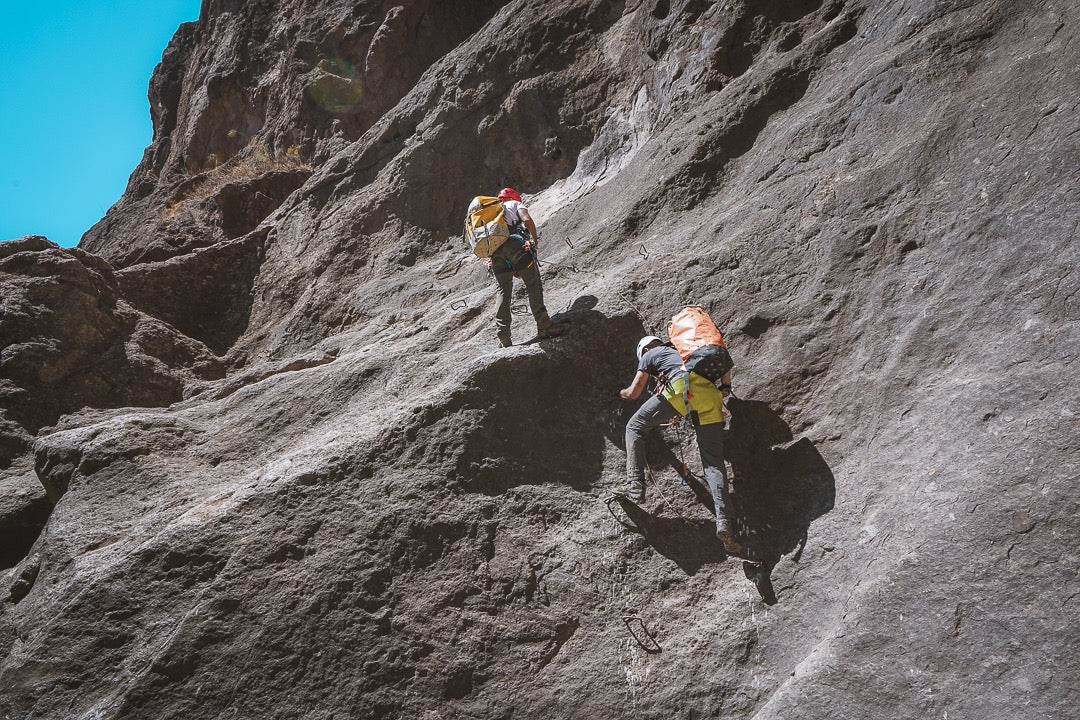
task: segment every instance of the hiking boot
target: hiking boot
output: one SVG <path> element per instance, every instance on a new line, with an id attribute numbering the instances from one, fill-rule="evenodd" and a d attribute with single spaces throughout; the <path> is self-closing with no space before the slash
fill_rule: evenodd
<path id="1" fill-rule="evenodd" d="M 644 482 L 639 483 L 635 482 L 631 482 L 616 487 L 613 491 L 613 495 L 619 497 L 623 497 L 637 504 L 644 502 L 645 496 L 645 486 Z"/>
<path id="2" fill-rule="evenodd" d="M 568 323 L 554 322 L 546 328 L 538 331 L 537 337 L 540 339 L 548 339 L 560 336 L 564 334 L 568 327 Z"/>
<path id="3" fill-rule="evenodd" d="M 731 528 L 730 523 L 726 518 L 720 518 L 716 524 L 716 536 L 723 544 L 726 550 L 736 549 L 737 545 L 734 534 Z"/>

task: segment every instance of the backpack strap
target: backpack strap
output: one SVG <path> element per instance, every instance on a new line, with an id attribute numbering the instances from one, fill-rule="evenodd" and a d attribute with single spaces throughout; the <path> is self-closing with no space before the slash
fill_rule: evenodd
<path id="1" fill-rule="evenodd" d="M 513 271 L 514 270 L 512 262 L 509 260 L 504 258 L 500 258 L 497 260 L 492 262 L 489 271 L 493 276 Z"/>
<path id="2" fill-rule="evenodd" d="M 691 406 L 690 401 L 693 396 L 690 388 L 691 384 L 691 371 L 686 370 L 684 361 L 683 366 L 683 370 L 685 374 L 684 385 L 682 394 L 687 418 L 691 421 L 692 425 L 695 429 L 700 426 L 698 414 Z"/>

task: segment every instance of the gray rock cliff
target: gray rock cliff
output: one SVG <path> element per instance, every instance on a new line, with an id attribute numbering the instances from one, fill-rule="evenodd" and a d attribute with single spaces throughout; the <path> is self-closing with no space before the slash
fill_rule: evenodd
<path id="1" fill-rule="evenodd" d="M 73 251 L 33 237 L 1 245 L 0 566 L 0 717 L 6 718 L 1070 718 L 1080 700 L 1076 360 L 1078 353 L 1078 8 L 1070 1 L 923 0 L 387 2 L 205 0 L 199 21 L 181 26 L 150 83 L 154 138 L 123 197 Z M 686 303 L 703 304 L 724 329 L 735 363 L 726 448 L 740 550 L 730 555 L 714 536 L 694 441 L 672 427 L 650 445 L 651 483 L 642 506 L 606 500 L 624 476 L 623 425 L 637 405 L 616 397 L 634 373 L 633 346 Z M 548 310 L 572 324 L 564 338 L 535 340 L 530 316 L 515 314 L 513 348 L 494 342 L 494 288 L 458 236 L 468 200 L 507 185 L 522 190 L 541 229 L 540 257 Z"/>

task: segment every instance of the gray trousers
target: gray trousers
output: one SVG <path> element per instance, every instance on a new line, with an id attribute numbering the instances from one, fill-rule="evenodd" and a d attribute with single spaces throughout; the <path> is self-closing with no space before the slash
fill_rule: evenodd
<path id="1" fill-rule="evenodd" d="M 519 277 L 524 283 L 532 313 L 539 331 L 544 331 L 553 324 L 546 309 L 538 266 L 534 259 L 531 266 L 519 271 L 496 272 L 495 276 L 500 292 L 500 299 L 496 315 L 496 328 L 499 336 L 509 339 L 512 319 L 512 287 L 513 276 Z M 498 269 L 497 263 L 504 262 L 504 258 L 497 252 L 493 257 L 494 268 Z M 514 260 L 521 263 L 522 252 Z"/>
<path id="2" fill-rule="evenodd" d="M 680 415 L 671 404 L 661 396 L 654 395 L 649 398 L 628 421 L 625 433 L 627 456 L 627 477 L 631 486 L 643 486 L 645 479 L 645 437 L 653 429 Z M 724 423 L 714 423 L 697 427 L 696 434 L 705 476 L 714 501 L 717 522 L 727 518 L 728 497 L 726 471 L 723 458 Z"/>

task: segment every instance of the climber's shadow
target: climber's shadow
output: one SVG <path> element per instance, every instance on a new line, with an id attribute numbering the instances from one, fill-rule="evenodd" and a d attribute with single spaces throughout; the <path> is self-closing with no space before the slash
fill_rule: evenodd
<path id="1" fill-rule="evenodd" d="M 624 338 L 637 333 L 640 322 L 630 314 L 609 317 L 597 310 L 594 296 L 583 296 L 565 314 L 571 325 L 561 337 L 538 343 L 542 352 L 510 350 L 499 353 L 482 363 L 465 384 L 430 411 L 420 413 L 414 433 L 445 418 L 442 437 L 458 435 L 461 439 L 455 454 L 452 478 L 459 490 L 496 496 L 518 486 L 558 483 L 583 493 L 603 474 L 606 452 L 604 423 L 610 422 L 611 413 L 595 411 L 611 401 L 619 402 L 613 379 L 622 373 L 624 355 L 615 351 L 624 346 Z"/>
<path id="2" fill-rule="evenodd" d="M 723 544 L 715 537 L 715 525 L 713 521 L 704 519 L 669 518 L 652 515 L 635 503 L 624 497 L 615 497 L 609 503 L 609 509 L 616 502 L 629 521 L 625 522 L 616 516 L 629 530 L 639 533 L 658 553 L 671 560 L 688 575 L 694 575 L 703 565 L 721 562 L 727 558 Z"/>
<path id="3" fill-rule="evenodd" d="M 583 295 L 575 298 L 565 310 L 551 314 L 551 319 L 558 323 L 570 323 L 570 329 L 566 332 L 574 332 L 577 327 L 588 327 L 604 320 L 605 316 L 594 309 L 598 303 L 598 298 L 592 295 Z M 559 342 L 558 338 L 544 340 L 538 336 L 534 336 L 520 344 L 525 345 L 532 345 L 538 343 L 548 343 Z M 512 307 L 515 314 L 530 314 L 527 304 L 518 304 Z"/>
<path id="4" fill-rule="evenodd" d="M 759 588 L 768 583 L 767 573 L 782 556 L 798 548 L 797 558 L 805 545 L 810 524 L 833 508 L 835 497 L 835 480 L 830 468 L 809 439 L 801 438 L 794 443 L 790 426 L 764 402 L 747 400 L 731 397 L 728 401 L 730 423 L 725 444 L 725 459 L 732 465 L 732 504 L 738 538 L 743 550 L 738 554 L 757 564 L 756 576 L 764 569 L 766 576 L 755 580 Z M 747 576 L 751 576 L 751 568 L 746 568 Z"/>
<path id="5" fill-rule="evenodd" d="M 731 551 L 744 560 L 745 575 L 754 583 L 766 604 L 776 602 L 770 572 L 782 556 L 805 546 L 810 523 L 833 508 L 836 486 L 831 470 L 808 438 L 793 442 L 791 428 L 766 403 L 730 397 L 728 401 L 729 427 L 725 434 L 725 459 L 731 466 L 731 512 L 738 547 Z M 643 509 L 626 501 L 619 501 L 634 527 L 662 554 L 674 560 L 684 571 L 724 557 L 724 550 L 713 534 L 712 520 L 690 521 L 701 524 L 689 532 L 684 521 L 649 516 Z M 705 509 L 714 512 L 712 495 L 704 479 L 684 466 L 683 459 L 693 468 L 700 468 L 700 456 L 689 424 L 678 430 L 671 428 L 651 433 L 646 440 L 646 454 L 657 482 L 665 483 L 674 476 L 663 469 L 674 470 Z M 622 430 L 633 409 L 625 406 L 609 414 L 606 430 L 609 440 L 625 452 L 625 442 Z"/>

